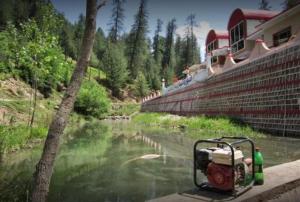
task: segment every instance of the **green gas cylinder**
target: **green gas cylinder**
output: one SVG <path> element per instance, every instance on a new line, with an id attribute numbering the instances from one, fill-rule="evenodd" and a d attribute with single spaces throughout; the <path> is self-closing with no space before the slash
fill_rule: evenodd
<path id="1" fill-rule="evenodd" d="M 261 153 L 259 148 L 256 148 L 255 154 L 255 158 L 254 162 L 255 164 L 255 184 L 260 185 L 262 185 L 264 182 L 263 165 L 263 158 L 262 153 Z"/>

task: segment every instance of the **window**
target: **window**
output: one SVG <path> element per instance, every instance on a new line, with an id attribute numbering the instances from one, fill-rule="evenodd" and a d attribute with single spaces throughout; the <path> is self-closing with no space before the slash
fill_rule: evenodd
<path id="1" fill-rule="evenodd" d="M 207 48 L 207 52 L 210 53 L 214 50 L 218 48 L 218 44 L 217 40 L 216 40 L 212 41 L 212 42 L 208 44 Z M 218 62 L 217 58 L 218 57 L 215 56 L 211 57 L 211 63 L 213 64 L 217 62 Z"/>
<path id="2" fill-rule="evenodd" d="M 228 46 L 228 39 L 219 39 L 218 43 L 219 41 L 219 48 L 221 48 L 225 46 Z"/>
<path id="3" fill-rule="evenodd" d="M 242 21 L 231 29 L 230 31 L 231 49 L 233 53 L 238 51 L 244 48 L 244 22 Z"/>
<path id="4" fill-rule="evenodd" d="M 211 59 L 211 64 L 214 64 L 218 62 L 218 57 L 217 56 L 213 56 Z"/>
<path id="5" fill-rule="evenodd" d="M 289 28 L 286 28 L 274 34 L 273 35 L 273 44 L 275 47 L 280 45 L 288 41 L 291 36 L 291 27 L 287 27 Z"/>
<path id="6" fill-rule="evenodd" d="M 214 50 L 218 48 L 217 45 L 217 40 L 215 40 L 213 41 L 207 45 L 207 49 L 208 53 L 209 53 Z"/>

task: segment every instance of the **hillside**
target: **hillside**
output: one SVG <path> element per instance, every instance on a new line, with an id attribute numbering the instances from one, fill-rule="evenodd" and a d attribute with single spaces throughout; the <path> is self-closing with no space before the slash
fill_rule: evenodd
<path id="1" fill-rule="evenodd" d="M 42 141 L 46 135 L 48 127 L 57 108 L 62 98 L 64 92 L 59 92 L 55 90 L 52 93 L 49 98 L 44 98 L 43 94 L 37 91 L 37 101 L 35 115 L 32 128 L 28 127 L 32 117 L 33 107 L 34 89 L 28 84 L 21 79 L 12 78 L 9 74 L 2 74 L 0 82 L 0 154 L 2 154 L 17 150 L 23 147 L 31 147 L 32 143 Z M 123 100 L 119 100 L 111 95 L 111 91 L 107 88 L 105 88 L 99 83 L 99 88 L 104 88 L 105 90 L 111 103 L 108 110 L 104 115 L 103 118 L 107 116 L 127 116 L 139 110 L 139 103 L 137 103 L 131 93 L 125 89 L 123 90 L 124 98 Z M 93 68 L 89 68 L 85 81 L 90 81 L 97 83 L 97 81 L 105 83 L 105 75 L 104 73 Z M 87 116 L 93 117 L 89 115 L 81 115 L 73 111 L 67 131 L 71 129 L 79 122 L 83 121 Z"/>
<path id="2" fill-rule="evenodd" d="M 20 80 L 17 80 L 13 78 L 9 78 L 0 82 L 0 123 L 4 125 L 22 124 L 26 124 L 30 121 L 32 108 L 33 96 L 34 90 L 27 84 Z M 54 110 L 55 106 L 59 104 L 62 94 L 55 92 L 50 98 L 44 99 L 42 94 L 38 92 L 37 97 L 36 120 L 38 121 L 34 124 L 40 125 L 38 122 L 46 124 L 49 123 Z"/>

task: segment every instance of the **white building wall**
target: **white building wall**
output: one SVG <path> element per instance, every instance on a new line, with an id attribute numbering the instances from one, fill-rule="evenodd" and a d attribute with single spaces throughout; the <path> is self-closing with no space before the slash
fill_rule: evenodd
<path id="1" fill-rule="evenodd" d="M 292 27 L 291 28 L 292 35 L 296 34 L 300 34 L 300 13 L 294 14 L 296 15 L 286 17 L 284 20 L 269 28 L 265 30 L 263 35 L 262 37 L 269 48 L 273 46 L 273 34 L 274 34 L 288 27 Z"/>

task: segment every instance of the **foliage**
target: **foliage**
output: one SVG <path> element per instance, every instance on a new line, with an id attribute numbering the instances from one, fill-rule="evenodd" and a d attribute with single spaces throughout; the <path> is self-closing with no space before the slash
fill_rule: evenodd
<path id="1" fill-rule="evenodd" d="M 283 4 L 284 8 L 285 9 L 289 9 L 295 6 L 300 3 L 300 1 L 298 0 L 284 0 Z"/>
<path id="2" fill-rule="evenodd" d="M 135 92 L 136 96 L 141 97 L 142 97 L 146 96 L 149 92 L 149 88 L 147 82 L 143 73 L 141 72 L 139 72 L 136 79 L 135 80 L 134 85 L 135 83 Z"/>
<path id="3" fill-rule="evenodd" d="M 20 30 L 16 29 L 14 25 L 10 24 L 5 31 L 0 33 L 0 37 L 5 45 L 0 47 L 1 57 L 5 58 L 0 62 L 0 71 L 3 72 L 12 73 L 23 78 L 28 83 L 32 85 L 37 85 L 38 89 L 47 97 L 49 96 L 53 88 L 55 89 L 60 83 L 67 83 L 68 77 L 66 76 L 71 69 L 71 63 L 65 60 L 65 57 L 59 45 L 58 38 L 46 30 L 51 29 L 51 25 L 46 25 L 43 27 L 44 31 L 39 28 L 37 23 L 33 20 L 28 20 L 27 22 L 20 25 Z"/>
<path id="4" fill-rule="evenodd" d="M 126 59 L 120 46 L 116 44 L 112 44 L 111 42 L 107 42 L 107 46 L 103 56 L 103 68 L 107 76 L 107 79 L 110 87 L 112 91 L 113 96 L 119 97 L 120 95 L 120 90 L 124 85 L 127 79 L 128 71 L 127 73 L 126 66 L 127 66 Z"/>
<path id="5" fill-rule="evenodd" d="M 271 8 L 270 4 L 269 6 L 269 1 L 267 0 L 261 0 L 259 4 L 259 9 L 264 10 L 270 10 Z"/>
<path id="6" fill-rule="evenodd" d="M 75 111 L 84 115 L 93 116 L 98 118 L 102 118 L 103 117 L 105 113 L 107 113 L 110 107 L 110 101 L 107 96 L 105 89 L 94 81 L 84 81 L 83 85 L 82 85 L 76 100 L 75 103 L 74 107 Z"/>
<path id="7" fill-rule="evenodd" d="M 94 51 L 92 51 L 90 60 L 89 64 L 94 67 L 97 67 L 99 64 L 99 60 Z"/>

